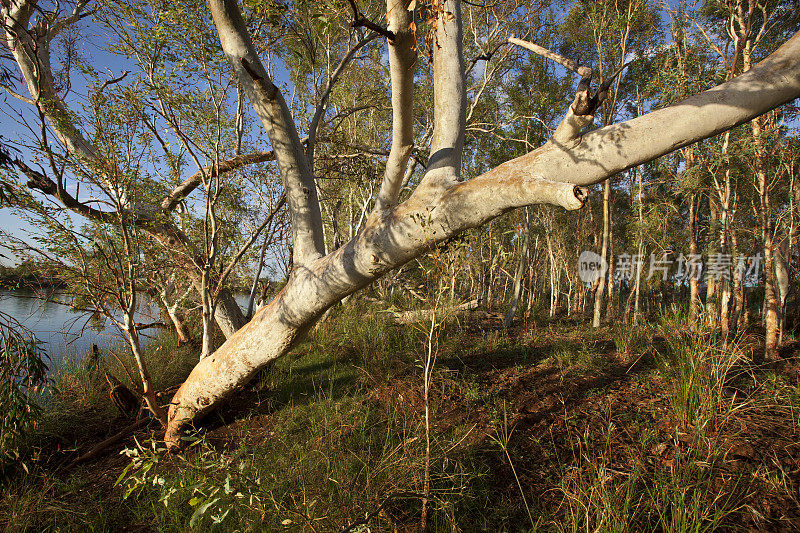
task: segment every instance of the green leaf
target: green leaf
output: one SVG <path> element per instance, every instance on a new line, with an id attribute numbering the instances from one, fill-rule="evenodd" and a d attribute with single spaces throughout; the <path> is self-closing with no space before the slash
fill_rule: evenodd
<path id="1" fill-rule="evenodd" d="M 198 507 L 195 511 L 191 518 L 189 523 L 190 527 L 194 527 L 199 519 L 201 519 L 203 514 L 215 503 L 221 498 L 216 498 Z"/>

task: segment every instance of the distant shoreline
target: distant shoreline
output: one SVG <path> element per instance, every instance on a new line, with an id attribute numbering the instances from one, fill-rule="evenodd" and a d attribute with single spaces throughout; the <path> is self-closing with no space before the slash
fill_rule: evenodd
<path id="1" fill-rule="evenodd" d="M 66 288 L 66 282 L 55 275 L 49 276 L 43 276 L 30 265 L 25 262 L 15 267 L 8 267 L 0 265 L 0 289 L 13 290 L 27 290 L 35 292 L 39 292 L 44 289 L 56 290 Z"/>

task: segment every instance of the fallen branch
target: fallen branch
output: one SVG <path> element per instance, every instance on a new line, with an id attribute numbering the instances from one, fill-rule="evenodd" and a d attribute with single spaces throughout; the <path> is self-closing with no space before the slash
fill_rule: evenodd
<path id="1" fill-rule="evenodd" d="M 395 321 L 400 324 L 406 324 L 429 319 L 435 315 L 440 316 L 444 318 L 456 315 L 466 314 L 478 308 L 480 301 L 476 299 L 462 304 L 450 307 L 444 308 L 428 309 L 398 313 L 395 316 Z"/>
<path id="2" fill-rule="evenodd" d="M 138 421 L 98 444 L 92 449 L 75 459 L 65 466 L 64 471 L 69 470 L 79 463 L 92 459 L 117 442 L 137 430 L 147 426 L 153 419 L 151 416 Z"/>

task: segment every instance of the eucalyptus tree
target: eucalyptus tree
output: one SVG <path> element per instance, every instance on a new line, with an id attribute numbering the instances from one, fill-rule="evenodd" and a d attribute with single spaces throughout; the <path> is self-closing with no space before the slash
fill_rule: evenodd
<path id="1" fill-rule="evenodd" d="M 742 75 L 708 91 L 628 121 L 590 129 L 611 84 L 604 83 L 597 94 L 591 87 L 591 73 L 564 57 L 545 50 L 544 55 L 582 73 L 584 77 L 556 129 L 544 144 L 472 177 L 465 172 L 464 146 L 468 112 L 467 73 L 472 64 L 465 57 L 462 5 L 458 0 L 422 2 L 387 0 L 385 28 L 368 18 L 353 1 L 354 41 L 378 34 L 370 43 L 386 45 L 391 93 L 391 141 L 388 158 L 360 230 L 335 250 L 327 251 L 316 173 L 316 150 L 309 150 L 266 58 L 285 49 L 281 34 L 262 33 L 273 21 L 255 3 L 243 11 L 235 0 L 209 0 L 208 5 L 227 63 L 218 62 L 215 68 L 226 69 L 246 97 L 269 138 L 272 150 L 218 160 L 205 171 L 209 174 L 274 157 L 282 180 L 291 221 L 292 265 L 286 284 L 279 294 L 210 356 L 199 362 L 171 401 L 165 441 L 178 447 L 183 427 L 209 412 L 269 362 L 287 353 L 332 305 L 394 269 L 469 228 L 477 227 L 510 210 L 534 204 L 549 204 L 571 210 L 582 208 L 588 196 L 587 188 L 623 171 L 752 119 L 800 95 L 800 35 L 793 36 L 769 58 Z M 98 189 L 114 181 L 117 171 L 82 134 L 55 87 L 47 48 L 54 37 L 83 16 L 86 4 L 80 1 L 73 13 L 39 10 L 33 0 L 10 0 L 1 7 L 8 45 L 22 71 L 31 97 L 25 97 L 47 121 L 66 153 L 92 176 Z M 425 168 L 414 181 L 404 181 L 415 149 L 412 107 L 416 95 L 430 94 L 430 87 L 415 87 L 415 74 L 424 54 L 431 65 L 430 142 Z M 121 196 L 118 205 L 135 213 L 134 223 L 169 246 L 188 250 L 188 239 L 164 209 L 142 209 Z M 28 177 L 38 189 L 86 216 L 109 217 L 66 191 L 60 178 Z M 161 45 L 162 53 L 178 61 L 169 51 L 182 44 L 170 36 Z M 314 110 L 326 99 L 326 91 L 320 92 Z M 383 54 L 378 52 L 373 61 L 381 62 Z M 480 152 L 467 158 L 480 159 Z"/>
<path id="2" fill-rule="evenodd" d="M 593 122 L 600 97 L 591 93 L 585 81 L 550 140 L 541 147 L 470 179 L 463 179 L 461 172 L 466 110 L 461 4 L 457 0 L 427 4 L 389 0 L 387 7 L 388 28 L 377 28 L 387 42 L 392 91 L 393 150 L 397 157 L 389 157 L 374 207 L 361 231 L 337 250 L 325 254 L 321 216 L 313 168 L 282 93 L 262 63 L 239 5 L 233 0 L 213 0 L 208 3 L 225 53 L 272 144 L 285 188 L 292 221 L 294 267 L 283 290 L 244 327 L 195 368 L 172 400 L 166 441 L 178 446 L 182 427 L 205 414 L 270 361 L 288 352 L 329 306 L 441 242 L 514 208 L 544 202 L 568 209 L 580 209 L 587 196 L 585 187 L 605 180 L 613 174 L 740 124 L 800 95 L 800 34 L 793 37 L 769 58 L 740 77 L 677 104 L 637 118 L 584 133 L 583 129 Z M 417 18 L 430 27 L 433 72 L 433 131 L 427 168 L 418 185 L 406 200 L 398 202 L 403 178 L 413 147 L 406 132 L 410 126 L 409 94 L 413 89 Z"/>

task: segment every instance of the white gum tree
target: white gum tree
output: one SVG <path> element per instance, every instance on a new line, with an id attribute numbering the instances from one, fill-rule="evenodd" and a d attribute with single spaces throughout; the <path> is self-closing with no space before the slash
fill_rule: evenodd
<path id="1" fill-rule="evenodd" d="M 433 57 L 434 123 L 429 164 L 422 180 L 406 200 L 398 204 L 403 177 L 413 147 L 411 107 L 416 49 L 409 0 L 387 0 L 387 40 L 391 79 L 392 125 L 391 151 L 375 205 L 363 229 L 342 247 L 325 255 L 320 209 L 312 167 L 286 102 L 259 59 L 236 0 L 208 0 L 224 51 L 271 141 L 285 187 L 292 223 L 294 266 L 287 283 L 275 299 L 209 357 L 198 364 L 172 400 L 165 439 L 169 446 L 179 446 L 182 428 L 212 410 L 267 363 L 287 353 L 330 306 L 389 271 L 426 252 L 430 247 L 467 229 L 479 226 L 510 210 L 534 204 L 553 204 L 572 211 L 582 207 L 587 197 L 587 186 L 599 183 L 617 173 L 743 123 L 800 96 L 800 33 L 794 36 L 769 57 L 743 75 L 676 104 L 627 121 L 584 133 L 603 94 L 592 94 L 586 77 L 553 137 L 541 147 L 468 180 L 461 179 L 461 160 L 465 126 L 466 100 L 460 0 L 434 0 L 430 16 L 434 17 Z M 571 63 L 550 53 L 549 58 Z"/>
<path id="2" fill-rule="evenodd" d="M 579 73 L 583 77 L 574 100 L 550 139 L 540 147 L 467 180 L 461 174 L 467 107 L 465 72 L 468 68 L 464 58 L 460 0 L 386 0 L 387 29 L 365 19 L 353 1 L 354 24 L 386 40 L 390 74 L 392 118 L 391 146 L 383 178 L 366 221 L 349 241 L 332 251 L 326 251 L 321 210 L 314 171 L 314 131 L 303 141 L 282 93 L 273 82 L 259 56 L 237 0 L 207 0 L 223 50 L 240 85 L 271 142 L 271 151 L 219 163 L 212 173 L 247 164 L 249 159 L 274 158 L 280 171 L 291 220 L 293 268 L 282 291 L 208 357 L 199 362 L 171 401 L 165 440 L 170 447 L 180 446 L 182 429 L 208 413 L 267 364 L 290 351 L 329 307 L 390 271 L 429 251 L 434 245 L 519 207 L 545 203 L 569 210 L 581 209 L 589 195 L 586 187 L 602 182 L 615 174 L 739 125 L 800 96 L 800 33 L 791 38 L 773 54 L 742 75 L 712 89 L 637 118 L 587 131 L 608 88 L 604 83 L 595 94 L 591 89 L 591 70 L 534 45 L 526 47 Z M 49 40 L 69 23 L 83 16 L 86 2 L 79 0 L 73 15 L 60 18 L 40 17 L 36 29 L 27 26 L 37 4 L 30 0 L 3 0 L 0 5 L 8 48 L 19 65 L 31 97 L 21 97 L 36 106 L 72 157 L 95 170 L 99 180 L 114 172 L 97 159 L 93 146 L 68 122 L 66 106 L 54 90 L 48 50 Z M 412 112 L 417 58 L 415 17 L 423 11 L 429 23 L 433 77 L 433 119 L 428 166 L 416 187 L 400 202 L 414 145 Z M 168 247 L 187 247 L 174 227 L 142 214 L 135 222 Z M 32 185 L 86 216 L 106 217 L 72 198 L 60 183 L 42 177 Z M 202 180 L 189 178 L 156 208 L 166 213 Z M 194 265 L 186 265 L 187 277 L 198 277 Z M 324 108 L 330 91 L 325 90 L 318 105 Z"/>

